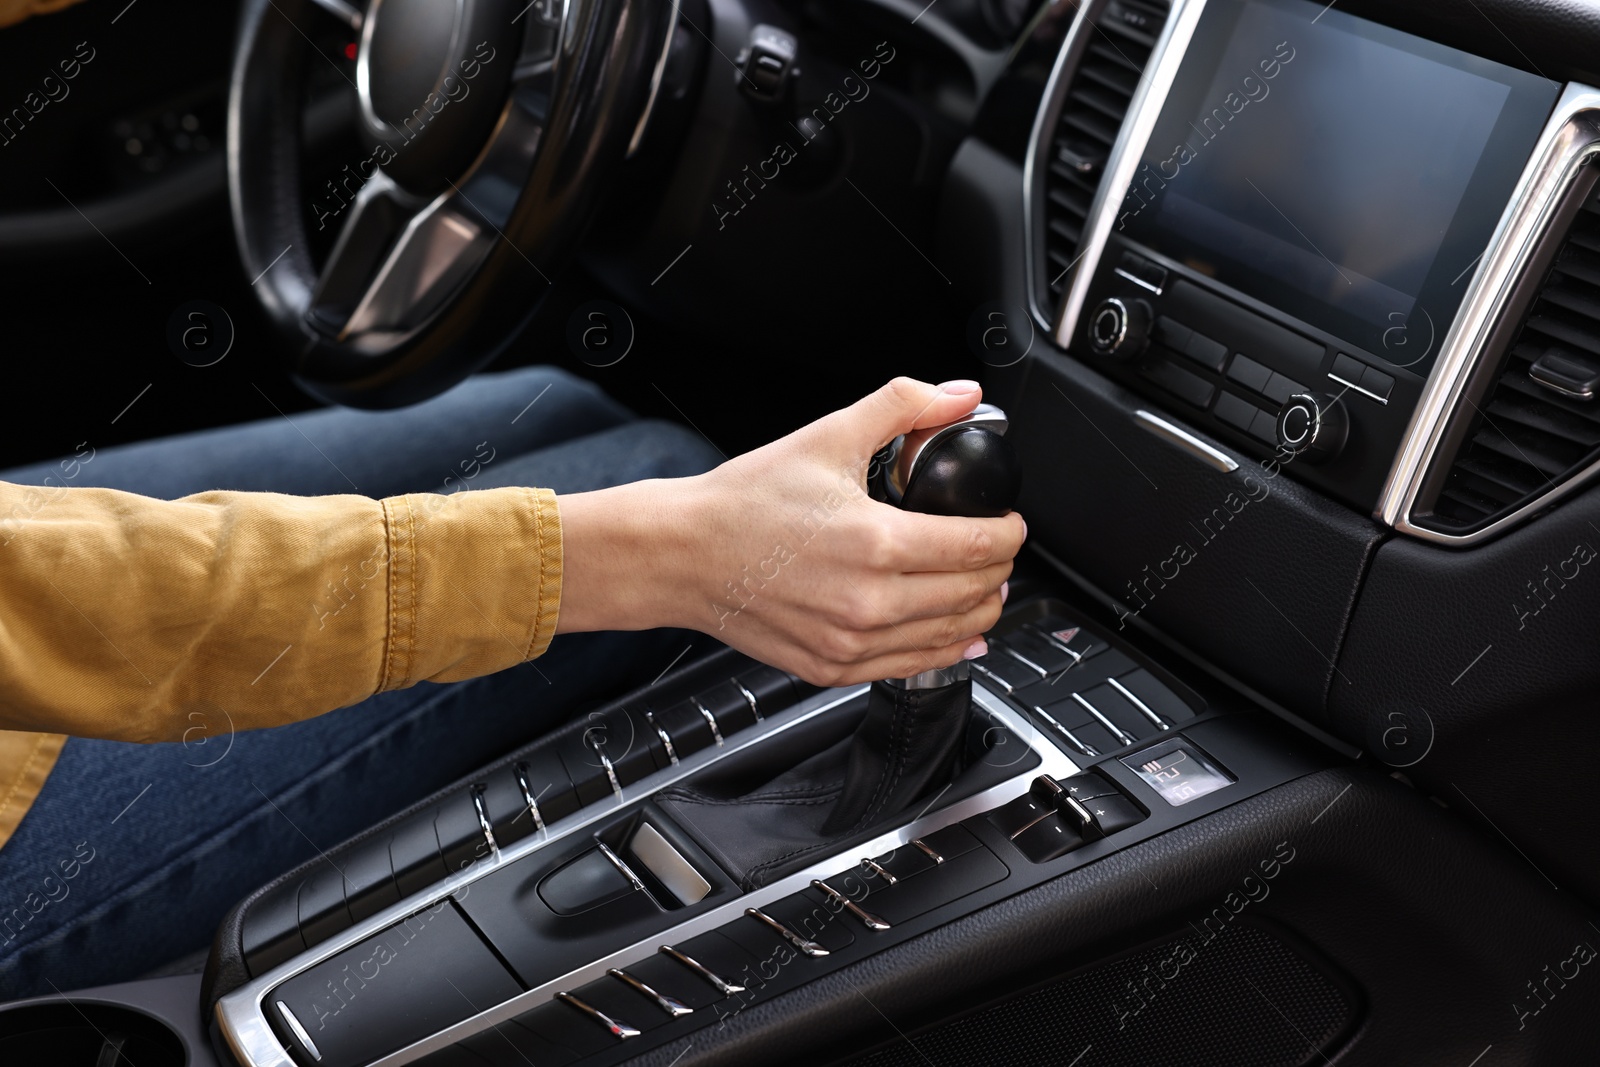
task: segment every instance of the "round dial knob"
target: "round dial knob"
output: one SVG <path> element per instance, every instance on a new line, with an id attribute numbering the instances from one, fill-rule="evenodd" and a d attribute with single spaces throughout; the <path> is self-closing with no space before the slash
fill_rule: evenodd
<path id="1" fill-rule="evenodd" d="M 1142 353 L 1148 344 L 1152 315 L 1148 303 L 1137 299 L 1125 301 L 1116 297 L 1108 297 L 1099 303 L 1090 317 L 1088 330 L 1091 347 L 1101 355 L 1113 355 L 1122 359 L 1131 359 Z"/>
<path id="2" fill-rule="evenodd" d="M 1308 462 L 1319 463 L 1335 457 L 1345 444 L 1348 433 L 1348 420 L 1344 407 L 1338 398 L 1324 393 L 1307 392 L 1290 396 L 1280 411 L 1277 419 L 1276 430 L 1280 448 Z"/>

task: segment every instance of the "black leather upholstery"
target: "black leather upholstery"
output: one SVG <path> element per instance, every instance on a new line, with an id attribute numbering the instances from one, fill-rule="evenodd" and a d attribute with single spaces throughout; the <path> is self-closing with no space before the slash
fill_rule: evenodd
<path id="1" fill-rule="evenodd" d="M 851 744 L 843 788 L 822 830 L 827 834 L 838 834 L 867 827 L 886 815 L 899 812 L 947 782 L 965 743 L 971 711 L 971 684 L 968 679 L 935 689 L 901 689 L 882 681 L 873 685 L 866 716 Z"/>
<path id="2" fill-rule="evenodd" d="M 936 690 L 906 691 L 877 682 L 863 708 L 846 706 L 785 733 L 780 741 L 751 747 L 657 795 L 654 801 L 748 890 L 767 885 L 810 864 L 824 849 L 839 850 L 868 837 L 896 816 L 915 817 L 915 805 L 936 795 L 946 805 L 1027 770 L 1027 766 L 997 755 L 1006 745 L 986 719 L 967 729 L 972 720 L 969 681 Z"/>

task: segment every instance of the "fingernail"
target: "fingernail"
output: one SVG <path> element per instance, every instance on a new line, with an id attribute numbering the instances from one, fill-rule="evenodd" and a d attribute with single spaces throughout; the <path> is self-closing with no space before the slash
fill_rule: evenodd
<path id="1" fill-rule="evenodd" d="M 971 660 L 982 657 L 988 653 L 988 647 L 986 642 L 982 637 L 970 644 L 963 654 L 963 660 Z"/>
<path id="2" fill-rule="evenodd" d="M 981 387 L 978 382 L 970 380 L 954 380 L 940 384 L 939 389 L 945 393 L 955 395 L 966 395 L 979 391 Z"/>
<path id="3" fill-rule="evenodd" d="M 1007 601 L 1009 594 L 1009 582 L 1007 581 L 1001 585 L 1000 593 L 1003 605 Z"/>
<path id="4" fill-rule="evenodd" d="M 1025 542 L 1028 534 L 1028 529 L 1027 524 L 1025 519 L 1022 519 L 1023 529 L 1023 538 Z"/>

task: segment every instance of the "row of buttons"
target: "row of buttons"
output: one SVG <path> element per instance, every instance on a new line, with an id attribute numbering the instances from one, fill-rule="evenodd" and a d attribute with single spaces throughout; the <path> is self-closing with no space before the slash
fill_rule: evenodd
<path id="1" fill-rule="evenodd" d="M 587 806 L 611 799 L 621 804 L 624 788 L 699 751 L 726 743 L 726 738 L 793 704 L 799 695 L 794 680 L 783 672 L 761 665 L 663 709 L 614 707 L 592 714 L 582 731 L 571 731 L 526 758 L 354 845 L 324 857 L 306 877 L 280 885 L 251 904 L 244 920 L 241 938 L 248 969 L 257 975 L 411 895 Z"/>
<path id="2" fill-rule="evenodd" d="M 813 880 L 809 888 L 763 906 L 746 908 L 742 917 L 679 944 L 661 946 L 656 953 L 580 987 L 557 993 L 552 1001 L 420 1061 L 428 1067 L 524 1067 L 528 1062 L 561 1067 L 710 1008 L 722 1019 L 736 1013 L 784 970 L 824 959 L 854 944 L 858 935 L 872 937 L 1005 878 L 1010 870 L 964 826 L 955 824 L 825 879 Z"/>
<path id="3" fill-rule="evenodd" d="M 1153 340 L 1215 372 L 1220 373 L 1228 352 L 1227 346 L 1163 315 L 1157 318 Z"/>
<path id="4" fill-rule="evenodd" d="M 1328 374 L 1329 378 L 1381 403 L 1386 404 L 1394 386 L 1394 377 L 1365 364 L 1344 353 L 1338 353 L 1332 369 Z"/>
<path id="5" fill-rule="evenodd" d="M 1161 734 L 1195 714 L 1183 701 L 1153 675 L 1083 627 L 1053 616 L 989 640 L 990 653 L 972 663 L 979 675 L 1038 717 L 1057 737 L 1085 756 L 1096 757 Z M 1079 676 L 1080 684 L 1069 688 L 1060 683 Z"/>
<path id="6" fill-rule="evenodd" d="M 1079 847 L 1087 841 L 1106 837 L 1144 821 L 1148 813 L 1104 778 L 1093 772 L 1086 772 L 1058 781 L 1047 774 L 1037 777 L 1026 794 L 981 817 L 1003 833 L 1033 862 L 1047 862 Z"/>

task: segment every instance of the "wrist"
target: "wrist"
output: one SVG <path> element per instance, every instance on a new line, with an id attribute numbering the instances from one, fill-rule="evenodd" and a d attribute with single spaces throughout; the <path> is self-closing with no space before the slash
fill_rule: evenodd
<path id="1" fill-rule="evenodd" d="M 685 592 L 692 585 L 695 547 L 688 517 L 694 509 L 688 499 L 700 494 L 699 478 L 648 480 L 600 490 L 557 497 L 563 540 L 562 597 L 556 633 L 639 629 L 690 625 Z"/>

